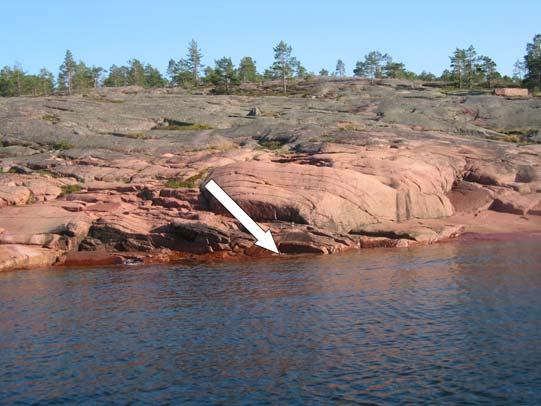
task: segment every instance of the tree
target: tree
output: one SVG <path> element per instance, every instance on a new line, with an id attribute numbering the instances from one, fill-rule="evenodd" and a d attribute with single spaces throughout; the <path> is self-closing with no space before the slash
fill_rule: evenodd
<path id="1" fill-rule="evenodd" d="M 177 62 L 172 59 L 169 62 L 167 72 L 171 80 L 171 83 L 175 85 L 181 85 L 185 87 L 196 85 L 199 83 L 199 77 L 201 69 L 205 66 L 201 62 L 203 56 L 196 41 L 192 39 L 188 46 L 188 51 L 186 57 L 181 59 Z"/>
<path id="2" fill-rule="evenodd" d="M 294 70 L 295 70 L 295 74 L 298 79 L 307 79 L 313 76 L 313 74 L 307 71 L 307 69 L 298 61 L 296 61 L 296 64 Z"/>
<path id="3" fill-rule="evenodd" d="M 239 77 L 242 82 L 254 82 L 258 80 L 258 75 L 256 67 L 256 62 L 250 57 L 244 57 L 240 60 L 238 71 Z"/>
<path id="4" fill-rule="evenodd" d="M 512 80 L 518 83 L 522 83 L 527 71 L 526 68 L 524 61 L 518 60 L 517 60 L 514 65 Z"/>
<path id="5" fill-rule="evenodd" d="M 215 84 L 225 86 L 225 90 L 228 95 L 230 91 L 230 85 L 234 83 L 238 83 L 238 75 L 236 70 L 230 58 L 224 57 L 220 59 L 215 61 L 215 67 L 213 71 L 214 74 L 213 77 L 216 82 Z"/>
<path id="6" fill-rule="evenodd" d="M 154 67 L 147 63 L 144 68 L 145 84 L 146 87 L 161 87 L 165 86 L 167 82 L 162 75 L 158 69 Z"/>
<path id="7" fill-rule="evenodd" d="M 426 81 L 436 81 L 437 79 L 436 75 L 435 75 L 432 73 L 424 71 L 421 72 L 421 73 L 417 75 L 417 77 L 419 80 Z"/>
<path id="8" fill-rule="evenodd" d="M 7 97 L 14 95 L 13 83 L 12 78 L 12 69 L 8 66 L 4 66 L 0 72 L 0 96 Z"/>
<path id="9" fill-rule="evenodd" d="M 466 81 L 469 89 L 471 88 L 475 81 L 475 71 L 477 60 L 477 54 L 475 48 L 471 44 L 464 52 L 465 57 L 464 64 Z"/>
<path id="10" fill-rule="evenodd" d="M 38 78 L 39 76 L 39 85 L 40 93 L 43 95 L 48 95 L 52 93 L 54 88 L 54 79 L 53 74 L 46 69 L 41 67 L 40 72 Z"/>
<path id="11" fill-rule="evenodd" d="M 391 78 L 400 79 L 405 78 L 408 74 L 403 63 L 395 62 L 393 62 L 390 60 L 384 65 L 383 70 L 383 76 L 387 78 Z"/>
<path id="12" fill-rule="evenodd" d="M 129 68 L 125 66 L 112 65 L 109 70 L 109 75 L 104 81 L 104 86 L 114 87 L 127 86 L 129 82 Z"/>
<path id="13" fill-rule="evenodd" d="M 489 89 L 493 88 L 492 87 L 493 79 L 495 79 L 497 73 L 496 68 L 496 64 L 490 57 L 486 56 L 479 57 L 479 62 L 477 66 L 478 70 L 485 79 Z"/>
<path id="14" fill-rule="evenodd" d="M 13 68 L 13 80 L 15 88 L 16 94 L 18 96 L 22 95 L 23 91 L 23 81 L 25 74 L 23 70 L 22 65 L 19 63 L 15 63 L 14 67 Z"/>
<path id="15" fill-rule="evenodd" d="M 319 75 L 325 77 L 329 76 L 329 71 L 323 68 L 323 69 L 320 70 Z"/>
<path id="16" fill-rule="evenodd" d="M 94 75 L 91 68 L 87 66 L 84 62 L 81 61 L 75 65 L 75 67 L 72 78 L 72 90 L 82 90 L 94 87 Z"/>
<path id="17" fill-rule="evenodd" d="M 524 65 L 526 69 L 526 73 L 525 80 L 528 87 L 539 90 L 541 90 L 541 34 L 534 35 L 533 42 L 527 44 L 526 53 L 524 57 Z"/>
<path id="18" fill-rule="evenodd" d="M 75 75 L 76 63 L 70 50 L 66 50 L 65 57 L 63 62 L 59 69 L 58 82 L 58 86 L 60 90 L 67 91 L 68 95 L 72 93 L 73 77 Z"/>
<path id="19" fill-rule="evenodd" d="M 186 68 L 192 72 L 194 82 L 198 84 L 200 70 L 203 66 L 201 62 L 203 56 L 200 50 L 196 41 L 192 39 L 188 47 L 188 53 L 184 62 Z"/>
<path id="20" fill-rule="evenodd" d="M 466 68 L 465 69 L 466 61 L 466 52 L 462 49 L 456 48 L 453 54 L 450 58 L 451 64 L 450 62 L 452 73 L 453 71 L 454 80 L 458 80 L 458 88 L 461 89 L 463 85 L 463 79 L 465 74 Z"/>
<path id="21" fill-rule="evenodd" d="M 356 76 L 366 77 L 371 79 L 383 77 L 383 68 L 385 64 L 391 62 L 391 57 L 387 54 L 382 54 L 377 51 L 373 51 L 365 55 L 364 61 L 358 61 L 354 70 L 355 77 Z"/>
<path id="22" fill-rule="evenodd" d="M 274 52 L 274 58 L 275 60 L 271 68 L 271 69 L 277 77 L 280 77 L 282 81 L 282 85 L 284 94 L 287 93 L 287 79 L 292 77 L 295 70 L 299 71 L 298 70 L 299 63 L 296 58 L 292 56 L 292 47 L 287 44 L 283 41 L 280 41 L 277 46 L 273 48 Z"/>
<path id="23" fill-rule="evenodd" d="M 336 65 L 335 74 L 340 77 L 341 77 L 345 76 L 345 66 L 344 62 L 340 59 L 339 58 Z"/>
<path id="24" fill-rule="evenodd" d="M 128 61 L 129 66 L 128 75 L 129 80 L 128 81 L 129 85 L 132 85 L 145 87 L 146 85 L 145 71 L 143 63 L 137 59 L 132 59 Z"/>
<path id="25" fill-rule="evenodd" d="M 91 70 L 93 81 L 93 87 L 96 88 L 100 87 L 102 75 L 104 73 L 104 69 L 102 67 L 92 66 Z"/>

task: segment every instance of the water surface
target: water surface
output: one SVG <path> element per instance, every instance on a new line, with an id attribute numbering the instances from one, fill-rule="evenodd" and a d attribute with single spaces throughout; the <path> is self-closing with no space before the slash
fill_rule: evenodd
<path id="1" fill-rule="evenodd" d="M 231 263 L 189 264 L 159 267 L 26 271 L 0 273 L 0 403 L 75 403 L 98 404 L 120 403 L 265 404 L 393 403 L 460 404 L 541 404 L 541 240 L 509 242 L 452 243 L 413 249 L 370 250 L 351 254 Z"/>

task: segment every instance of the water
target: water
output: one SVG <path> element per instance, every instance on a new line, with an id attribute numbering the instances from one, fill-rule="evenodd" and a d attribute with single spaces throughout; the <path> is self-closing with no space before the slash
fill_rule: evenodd
<path id="1" fill-rule="evenodd" d="M 451 243 L 416 249 L 374 250 L 351 254 L 222 264 L 218 263 L 139 268 L 26 271 L 0 273 L 0 403 L 83 403 L 302 404 L 356 403 L 377 404 L 541 404 L 541 240 L 512 242 Z"/>

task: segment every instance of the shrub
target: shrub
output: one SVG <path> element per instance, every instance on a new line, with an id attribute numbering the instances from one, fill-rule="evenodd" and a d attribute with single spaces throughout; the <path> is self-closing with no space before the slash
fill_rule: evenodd
<path id="1" fill-rule="evenodd" d="M 166 181 L 165 186 L 169 188 L 196 188 L 200 180 L 206 175 L 207 171 L 203 171 L 184 180 L 176 179 L 170 179 Z"/>
<path id="2" fill-rule="evenodd" d="M 58 150 L 67 150 L 75 147 L 74 146 L 74 145 L 65 140 L 60 140 L 62 141 L 59 141 L 54 144 L 53 145 L 53 149 Z"/>
<path id="3" fill-rule="evenodd" d="M 69 185 L 62 185 L 61 187 L 62 193 L 61 191 L 61 196 L 63 196 L 78 192 L 82 190 L 82 186 L 79 184 L 71 184 Z"/>
<path id="4" fill-rule="evenodd" d="M 51 122 L 52 124 L 56 124 L 60 122 L 60 119 L 57 115 L 53 114 L 47 114 L 43 116 L 42 117 L 43 120 Z"/>
<path id="5" fill-rule="evenodd" d="M 266 149 L 273 150 L 281 149 L 280 148 L 284 145 L 280 142 L 275 140 L 261 140 L 257 143 L 262 147 Z"/>

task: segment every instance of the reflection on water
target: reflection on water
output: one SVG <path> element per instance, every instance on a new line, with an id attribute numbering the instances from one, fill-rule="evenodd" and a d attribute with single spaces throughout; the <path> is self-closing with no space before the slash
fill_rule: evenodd
<path id="1" fill-rule="evenodd" d="M 334 256 L 254 261 L 239 263 L 117 269 L 31 271 L 0 273 L 0 403 L 26 402 L 55 403 L 126 403 L 138 400 L 149 403 L 285 403 L 433 403 L 540 404 L 541 398 L 541 259 L 540 241 L 457 243 L 414 249 L 377 250 Z"/>

